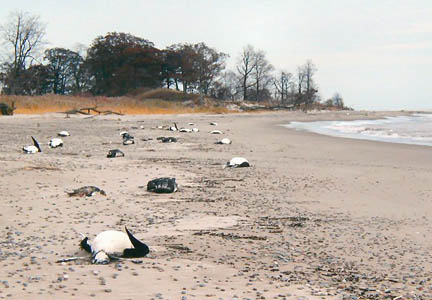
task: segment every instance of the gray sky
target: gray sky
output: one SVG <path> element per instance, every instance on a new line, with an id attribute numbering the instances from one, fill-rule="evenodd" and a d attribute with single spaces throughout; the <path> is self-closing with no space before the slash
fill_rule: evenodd
<path id="1" fill-rule="evenodd" d="M 233 68 L 236 60 L 243 47 L 249 44 L 260 50 L 264 50 L 268 59 L 277 70 L 285 70 L 295 73 L 298 66 L 311 59 L 318 68 L 315 78 L 323 99 L 329 99 L 336 91 L 341 94 L 346 104 L 356 109 L 382 110 L 387 109 L 432 109 L 432 0 L 395 1 L 389 0 L 241 0 L 177 0 L 151 1 L 125 0 L 121 1 L 101 0 L 21 0 L 2 3 L 0 20 L 5 20 L 11 11 L 20 10 L 39 15 L 42 21 L 47 24 L 47 47 L 63 47 L 72 49 L 79 43 L 89 46 L 95 37 L 114 31 L 129 33 L 150 40 L 160 49 L 175 43 L 186 42 L 193 43 L 202 42 L 230 55 L 229 67 Z"/>

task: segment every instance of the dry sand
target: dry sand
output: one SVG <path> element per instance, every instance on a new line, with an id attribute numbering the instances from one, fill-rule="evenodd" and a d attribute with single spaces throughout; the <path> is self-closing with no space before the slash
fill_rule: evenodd
<path id="1" fill-rule="evenodd" d="M 381 117 L 382 113 L 351 112 L 308 114 L 296 112 L 276 112 L 255 114 L 143 116 L 72 116 L 68 118 L 61 114 L 0 116 L 0 298 L 15 299 L 282 299 L 432 299 L 431 265 L 432 151 L 430 147 L 384 143 L 330 137 L 283 128 L 277 125 L 293 120 L 353 119 Z M 60 258 L 88 255 L 78 247 L 81 232 L 92 238 L 101 231 L 109 229 L 123 230 L 125 224 L 140 239 L 150 245 L 151 253 L 139 264 L 129 261 L 113 262 L 108 265 L 91 265 L 90 259 L 64 263 L 55 263 Z M 150 194 L 144 189 L 148 181 L 161 176 L 175 176 L 181 187 L 177 193 L 166 195 Z M 97 195 L 82 198 L 68 197 L 65 192 L 86 185 L 95 185 L 107 191 L 107 197 Z M 197 133 L 178 133 L 151 128 L 174 122 L 186 128 L 191 121 L 201 130 Z M 72 136 L 64 138 L 64 148 L 50 150 L 45 144 L 61 130 L 68 130 Z M 233 156 L 245 156 L 253 167 L 230 169 L 221 167 Z M 22 154 L 21 147 L 31 144 L 31 134 L 42 144 L 43 152 L 33 155 Z M 127 130 L 135 137 L 136 145 L 122 146 L 119 131 Z M 109 149 L 121 148 L 126 157 L 106 159 Z M 176 136 L 179 143 L 165 144 L 155 139 L 159 136 Z M 216 140 L 227 136 L 234 142 L 230 145 L 215 145 Z M 223 130 L 223 136 L 208 134 L 211 129 Z M 209 125 L 210 120 L 218 122 L 218 127 Z"/>

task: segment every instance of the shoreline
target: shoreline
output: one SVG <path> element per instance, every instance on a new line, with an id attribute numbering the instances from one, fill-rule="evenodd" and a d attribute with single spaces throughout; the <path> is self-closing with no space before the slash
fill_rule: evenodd
<path id="1" fill-rule="evenodd" d="M 345 120 L 343 121 L 336 120 L 328 121 L 311 121 L 303 122 L 291 121 L 291 123 L 280 125 L 288 129 L 311 132 L 324 135 L 342 138 L 367 140 L 390 143 L 419 145 L 432 147 L 432 137 L 428 135 L 428 131 L 425 130 L 431 126 L 432 118 L 428 119 L 427 114 L 419 114 L 415 113 L 410 116 L 403 115 L 399 116 L 385 116 L 381 118 L 372 120 L 368 119 Z M 414 127 L 416 130 L 413 136 Z"/>
<path id="2" fill-rule="evenodd" d="M 287 129 L 277 125 L 288 121 L 315 120 L 324 116 L 292 112 L 167 115 L 83 116 L 46 115 L 29 117 L 0 117 L 0 157 L 2 196 L 4 200 L 0 202 L 0 233 L 3 240 L 0 253 L 1 272 L 0 297 L 26 299 L 103 297 L 107 299 L 232 299 L 349 299 L 354 296 L 363 299 L 428 299 L 432 297 L 430 249 L 432 194 L 432 158 L 429 147 L 339 138 Z M 87 256 L 78 246 L 80 232 L 92 238 L 100 231 L 110 229 L 123 230 L 125 225 L 141 240 L 150 245 L 151 253 L 140 265 L 127 261 L 100 266 L 84 261 L 56 264 L 56 260 L 70 256 Z M 152 178 L 174 176 L 181 187 L 175 194 L 157 195 L 146 192 L 142 187 Z M 95 185 L 107 191 L 107 197 L 69 198 L 65 191 L 85 185 Z M 159 125 L 169 125 L 174 121 L 185 127 L 192 121 L 201 130 L 197 133 L 178 133 L 153 128 Z M 68 130 L 71 134 L 60 149 L 47 149 L 46 142 L 61 130 Z M 30 135 L 36 135 L 44 151 L 35 155 L 24 155 L 19 149 L 30 142 Z M 221 167 L 234 156 L 244 156 L 253 167 L 233 169 Z M 118 133 L 125 129 L 135 136 L 136 145 L 123 146 Z M 329 113 L 323 117 L 336 120 L 356 118 L 362 114 Z M 120 148 L 125 154 L 124 158 L 106 159 L 107 149 Z M 179 142 L 164 145 L 155 139 L 159 136 L 176 136 Z M 217 145 L 213 142 L 227 136 L 234 142 L 230 145 Z M 221 129 L 225 135 L 209 135 L 211 129 Z M 382 112 L 374 112 L 363 117 L 382 117 Z M 208 122 L 217 122 L 218 126 L 211 126 Z"/>

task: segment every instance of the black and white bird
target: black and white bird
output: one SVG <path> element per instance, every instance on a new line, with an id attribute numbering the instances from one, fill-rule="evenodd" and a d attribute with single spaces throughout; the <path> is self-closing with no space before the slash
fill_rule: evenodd
<path id="1" fill-rule="evenodd" d="M 121 150 L 117 149 L 112 149 L 111 151 L 110 149 L 107 155 L 107 158 L 124 157 L 125 156 L 123 152 Z"/>
<path id="2" fill-rule="evenodd" d="M 218 124 L 217 122 L 210 122 L 210 125 L 215 126 L 219 125 Z"/>
<path id="3" fill-rule="evenodd" d="M 123 258 L 134 258 L 145 257 L 150 251 L 148 246 L 133 236 L 125 226 L 126 233 L 121 231 L 111 230 L 100 232 L 91 242 L 85 235 L 80 243 L 80 247 L 92 255 L 92 263 L 97 264 L 107 264 L 112 260 Z"/>
<path id="4" fill-rule="evenodd" d="M 234 157 L 228 162 L 227 162 L 225 166 L 228 167 L 234 168 L 243 167 L 249 167 L 250 165 L 247 159 L 246 159 L 242 157 Z"/>
<path id="5" fill-rule="evenodd" d="M 219 141 L 215 143 L 217 144 L 231 144 L 232 142 L 231 140 L 227 138 L 224 138 Z"/>
<path id="6" fill-rule="evenodd" d="M 38 152 L 42 152 L 41 148 L 40 148 L 39 144 L 33 136 L 31 136 L 34 145 L 26 146 L 25 146 L 22 148 L 25 153 L 28 154 L 34 154 Z"/>
<path id="7" fill-rule="evenodd" d="M 65 137 L 70 136 L 70 133 L 67 131 L 59 131 L 57 135 L 61 137 Z"/>
<path id="8" fill-rule="evenodd" d="M 175 178 L 171 178 L 166 177 L 162 178 L 159 178 L 149 181 L 147 185 L 147 191 L 158 193 L 172 193 L 177 191 L 178 187 L 177 183 Z"/>
<path id="9" fill-rule="evenodd" d="M 123 140 L 123 145 L 128 145 L 136 143 L 134 141 L 134 137 L 132 136 L 127 132 L 121 132 L 120 135 L 122 136 Z"/>
<path id="10" fill-rule="evenodd" d="M 173 143 L 177 142 L 177 139 L 174 137 L 158 137 L 157 140 L 159 140 L 164 143 Z"/>
<path id="11" fill-rule="evenodd" d="M 50 144 L 48 144 L 50 148 L 55 148 L 64 146 L 63 145 L 63 140 L 59 138 L 52 138 L 49 143 Z"/>
<path id="12" fill-rule="evenodd" d="M 170 131 L 178 131 L 179 129 L 176 123 L 174 121 L 174 126 L 171 126 L 167 129 Z"/>
<path id="13" fill-rule="evenodd" d="M 223 132 L 219 130 L 213 130 L 209 132 L 212 134 L 223 134 Z"/>
<path id="14" fill-rule="evenodd" d="M 188 133 L 194 132 L 192 131 L 194 130 L 187 128 L 183 128 L 179 129 L 179 132 Z"/>

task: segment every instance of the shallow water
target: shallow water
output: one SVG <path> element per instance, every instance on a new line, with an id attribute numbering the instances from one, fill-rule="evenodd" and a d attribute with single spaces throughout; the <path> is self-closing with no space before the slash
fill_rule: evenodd
<path id="1" fill-rule="evenodd" d="M 292 122 L 283 126 L 288 128 L 292 128 L 302 130 L 338 137 L 372 140 L 386 142 L 423 145 L 432 146 L 432 114 L 415 114 L 410 116 L 387 117 L 383 119 L 373 120 L 334 121 L 298 122 Z"/>

